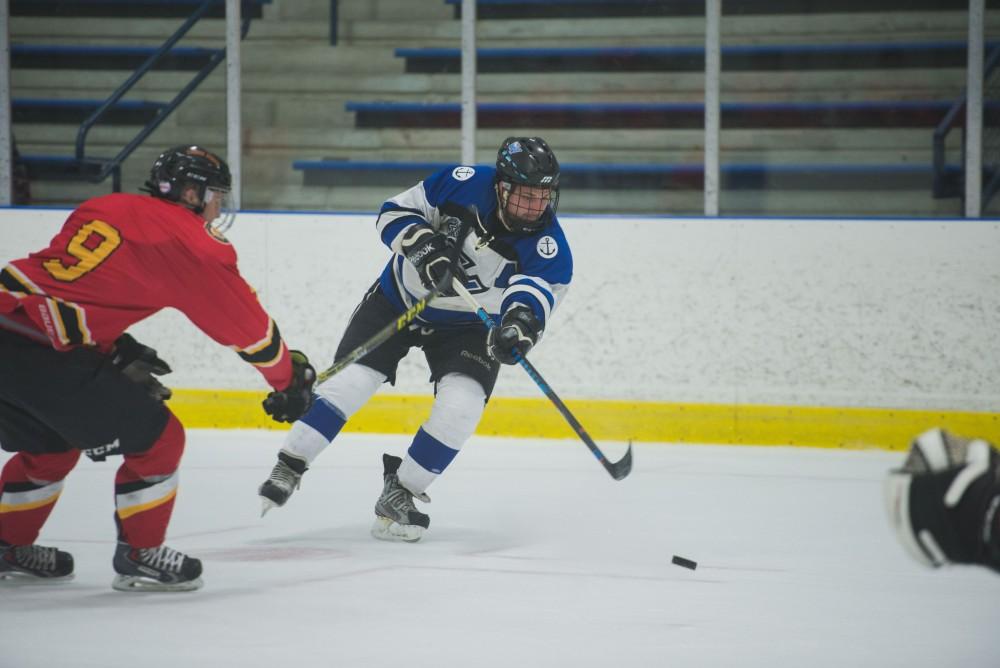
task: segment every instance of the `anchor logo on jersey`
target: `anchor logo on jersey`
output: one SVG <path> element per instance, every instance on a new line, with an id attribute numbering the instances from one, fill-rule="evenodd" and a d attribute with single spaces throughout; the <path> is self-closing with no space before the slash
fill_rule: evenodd
<path id="1" fill-rule="evenodd" d="M 550 236 L 544 236 L 537 241 L 536 249 L 539 255 L 544 258 L 549 259 L 555 256 L 558 252 L 558 245 L 555 239 Z"/>

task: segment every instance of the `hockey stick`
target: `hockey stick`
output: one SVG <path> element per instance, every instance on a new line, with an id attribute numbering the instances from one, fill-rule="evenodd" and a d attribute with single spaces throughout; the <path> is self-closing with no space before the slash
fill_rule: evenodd
<path id="1" fill-rule="evenodd" d="M 513 353 L 516 360 L 549 399 L 609 474 L 616 480 L 621 480 L 628 476 L 632 468 L 632 447 L 630 441 L 626 454 L 617 462 L 610 462 L 583 427 L 530 362 L 515 349 Z M 453 280 L 453 288 L 476 313 L 489 330 L 498 326 L 467 289 L 457 280 Z"/>
<path id="2" fill-rule="evenodd" d="M 316 384 L 321 384 L 360 359 L 384 343 L 394 335 L 408 326 L 442 291 L 441 286 L 436 286 L 431 292 L 408 309 L 395 320 L 388 324 L 345 356 L 318 374 Z"/>
<path id="3" fill-rule="evenodd" d="M 321 384 L 384 343 L 397 333 L 405 328 L 438 297 L 447 289 L 448 283 L 454 279 L 451 269 L 434 287 L 430 292 L 394 320 L 385 326 L 342 358 L 336 361 L 329 367 L 318 374 L 316 384 Z M 471 229 L 471 224 L 463 221 L 458 229 L 454 246 L 448 267 L 453 268 L 461 253 L 461 248 L 468 233 Z"/>

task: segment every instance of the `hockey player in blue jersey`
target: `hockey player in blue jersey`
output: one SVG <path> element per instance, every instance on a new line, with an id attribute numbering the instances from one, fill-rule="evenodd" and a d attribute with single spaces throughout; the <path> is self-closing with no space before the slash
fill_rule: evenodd
<path id="1" fill-rule="evenodd" d="M 259 488 L 264 512 L 287 501 L 311 463 L 384 382 L 394 383 L 398 363 L 412 347 L 421 347 L 429 365 L 435 396 L 431 415 L 415 434 L 404 459 L 384 454 L 383 491 L 376 504 L 372 535 L 382 540 L 418 541 L 429 525 L 429 516 L 415 508 L 413 498 L 428 502 L 427 488 L 449 465 L 476 428 L 496 381 L 501 364 L 515 364 L 514 349 L 523 356 L 537 343 L 571 282 L 573 264 L 570 249 L 556 216 L 559 193 L 559 164 L 545 140 L 533 137 L 506 138 L 499 150 L 495 168 L 453 166 L 436 173 L 383 203 L 375 228 L 394 254 L 353 315 L 335 356 L 340 359 L 428 294 L 435 285 L 446 284 L 452 271 L 500 326 L 488 332 L 462 298 L 446 291 L 421 312 L 414 324 L 316 388 L 317 400 L 312 409 L 291 427 L 270 476 Z M 475 224 L 456 250 L 448 232 L 458 227 L 446 212 L 469 211 L 464 219 Z"/>

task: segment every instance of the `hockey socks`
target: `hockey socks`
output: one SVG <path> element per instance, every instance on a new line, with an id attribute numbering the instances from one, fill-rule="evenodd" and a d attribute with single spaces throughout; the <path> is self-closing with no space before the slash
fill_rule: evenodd
<path id="1" fill-rule="evenodd" d="M 177 418 L 171 413 L 163 432 L 150 449 L 143 453 L 134 455 L 128 454 L 116 473 L 115 484 L 116 518 L 119 528 L 119 539 L 136 548 L 153 548 L 163 543 L 173 508 L 178 485 L 178 468 L 183 451 L 185 438 L 183 428 Z"/>
<path id="2" fill-rule="evenodd" d="M 348 419 L 367 402 L 387 377 L 383 374 L 361 364 L 353 364 L 321 386 L 316 388 L 316 400 L 311 409 L 294 424 L 282 447 L 283 451 L 309 464 L 316 458 L 339 433 Z"/>
<path id="3" fill-rule="evenodd" d="M 307 464 L 313 461 L 335 438 L 346 423 L 347 417 L 342 411 L 321 396 L 313 406 L 298 422 L 294 423 L 281 449 L 302 460 Z"/>
<path id="4" fill-rule="evenodd" d="M 422 493 L 448 466 L 458 453 L 458 449 L 451 448 L 429 434 L 421 427 L 415 436 L 399 469 L 398 474 L 401 483 L 408 489 L 415 493 Z"/>
<path id="5" fill-rule="evenodd" d="M 442 377 L 437 384 L 435 402 L 428 420 L 417 432 L 399 469 L 398 475 L 401 483 L 416 494 L 422 493 L 450 464 L 464 444 L 473 434 L 485 407 L 485 392 L 478 381 L 461 373 L 450 373 Z"/>
<path id="6" fill-rule="evenodd" d="M 32 545 L 62 492 L 64 479 L 77 463 L 81 451 L 72 450 L 62 453 L 34 455 L 26 453 L 18 453 L 7 462 L 0 477 L 0 542 L 16 545 Z"/>
<path id="7" fill-rule="evenodd" d="M 338 434 L 346 422 L 346 416 L 335 406 L 321 396 L 300 420 L 294 423 L 268 479 L 263 482 L 257 490 L 262 502 L 261 517 L 273 508 L 283 506 L 295 490 L 299 488 L 302 476 L 307 470 L 310 462 L 316 458 Z"/>

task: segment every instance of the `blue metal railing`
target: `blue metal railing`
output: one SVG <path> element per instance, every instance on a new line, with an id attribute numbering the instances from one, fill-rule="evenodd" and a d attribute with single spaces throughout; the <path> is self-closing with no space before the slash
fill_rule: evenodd
<path id="1" fill-rule="evenodd" d="M 966 130 L 963 113 L 967 103 L 967 91 L 951 106 L 935 129 L 933 135 L 933 197 L 938 198 L 964 197 L 964 169 L 966 149 Z M 962 130 L 961 145 L 961 162 L 962 168 L 958 170 L 950 169 L 946 163 L 946 140 L 949 133 L 960 121 Z M 996 47 L 989 54 L 984 65 L 984 82 L 990 75 L 1000 64 L 1000 47 Z M 982 208 L 985 209 L 990 199 L 1000 187 L 996 173 L 985 185 L 982 201 Z"/>
<path id="2" fill-rule="evenodd" d="M 113 188 L 115 192 L 120 191 L 120 181 L 121 165 L 131 154 L 197 87 L 218 65 L 226 56 L 226 48 L 216 50 L 207 62 L 170 102 L 166 103 L 126 146 L 113 159 L 87 159 L 85 150 L 86 138 L 93 126 L 129 92 L 139 80 L 154 67 L 195 24 L 205 16 L 212 6 L 225 0 L 204 0 L 176 31 L 141 65 L 84 121 L 78 130 L 75 147 L 75 158 L 80 168 L 81 177 L 88 181 L 98 183 L 113 174 Z M 241 39 L 247 35 L 250 23 L 249 12 L 245 11 L 241 26 Z M 87 164 L 102 166 L 88 175 Z M 251 4 L 251 0 L 241 0 L 244 10 Z"/>

